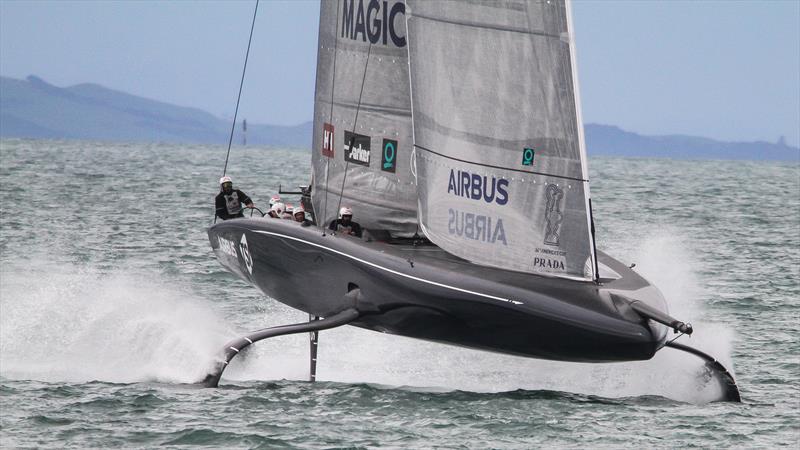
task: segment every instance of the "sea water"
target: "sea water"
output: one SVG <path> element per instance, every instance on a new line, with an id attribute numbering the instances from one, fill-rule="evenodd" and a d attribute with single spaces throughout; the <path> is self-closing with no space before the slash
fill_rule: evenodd
<path id="1" fill-rule="evenodd" d="M 796 163 L 775 163 L 589 157 L 598 247 L 629 264 L 661 288 L 675 317 L 694 324 L 695 335 L 677 340 L 712 353 L 736 374 L 743 396 L 743 404 L 710 402 L 720 394 L 705 379 L 701 360 L 666 348 L 650 361 L 612 364 L 570 364 L 511 357 L 380 334 L 350 327 L 321 332 L 317 383 L 308 383 L 308 335 L 277 338 L 257 344 L 226 371 L 219 390 L 197 387 L 224 342 L 246 331 L 306 320 L 306 316 L 267 297 L 222 269 L 210 249 L 205 229 L 213 222 L 213 203 L 226 149 L 211 146 L 60 141 L 2 140 L 0 150 L 0 447 L 138 447 L 190 445 L 233 447 L 568 447 L 798 446 L 800 432 L 800 166 Z M 308 151 L 233 147 L 228 174 L 262 208 L 280 185 L 289 190 L 310 180 L 310 157 Z"/>

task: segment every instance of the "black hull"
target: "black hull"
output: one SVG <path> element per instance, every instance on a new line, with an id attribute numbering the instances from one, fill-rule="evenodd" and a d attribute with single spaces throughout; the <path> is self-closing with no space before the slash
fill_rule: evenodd
<path id="1" fill-rule="evenodd" d="M 606 362 L 650 359 L 665 342 L 666 327 L 644 319 L 629 307 L 629 300 L 639 300 L 664 312 L 666 305 L 659 291 L 633 271 L 603 253 L 598 254 L 600 262 L 621 276 L 600 284 L 539 276 L 475 265 L 451 255 L 434 246 L 395 245 L 324 233 L 317 227 L 303 227 L 293 221 L 270 219 L 240 219 L 219 223 L 209 228 L 208 233 L 212 247 L 223 266 L 276 300 L 313 315 L 327 317 L 352 307 L 362 314 L 352 325 L 377 331 L 485 350 L 536 358 L 582 362 Z"/>

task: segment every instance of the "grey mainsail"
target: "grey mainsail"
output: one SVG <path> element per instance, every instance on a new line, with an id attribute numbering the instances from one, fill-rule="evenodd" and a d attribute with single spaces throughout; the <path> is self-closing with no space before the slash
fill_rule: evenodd
<path id="1" fill-rule="evenodd" d="M 386 230 L 397 236 L 411 236 L 417 231 L 417 203 L 416 190 L 411 170 L 412 141 L 405 7 L 404 1 L 331 0 L 321 2 L 312 153 L 313 179 L 313 203 L 318 223 L 324 225 L 337 217 L 337 205 L 353 207 L 355 218 L 364 228 Z"/>
<path id="2" fill-rule="evenodd" d="M 406 12 L 420 226 L 429 239 L 447 251 L 475 263 L 520 271 L 587 280 L 594 277 L 594 250 L 590 222 L 588 177 L 579 106 L 569 7 L 563 0 L 522 0 L 443 2 L 408 0 Z"/>

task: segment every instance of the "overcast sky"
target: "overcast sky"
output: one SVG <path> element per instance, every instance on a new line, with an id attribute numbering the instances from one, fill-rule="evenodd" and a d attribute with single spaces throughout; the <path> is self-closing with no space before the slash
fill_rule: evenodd
<path id="1" fill-rule="evenodd" d="M 638 1 L 574 0 L 573 9 L 584 122 L 610 124 L 643 134 L 690 134 L 725 140 L 777 140 L 782 134 L 794 146 L 800 141 L 800 0 L 735 1 Z M 59 87 L 88 82 L 166 102 L 200 108 L 220 117 L 232 117 L 255 1 L 187 1 L 165 2 L 133 1 L 40 1 L 0 0 L 0 75 L 22 79 L 32 73 Z M 312 118 L 319 5 L 316 1 L 261 1 L 239 115 L 253 122 L 289 125 L 307 121 Z"/>

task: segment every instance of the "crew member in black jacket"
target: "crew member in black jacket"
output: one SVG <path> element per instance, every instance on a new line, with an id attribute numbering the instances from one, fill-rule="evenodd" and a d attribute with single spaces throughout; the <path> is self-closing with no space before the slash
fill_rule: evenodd
<path id="1" fill-rule="evenodd" d="M 224 220 L 244 217 L 242 203 L 248 208 L 254 208 L 255 206 L 251 199 L 245 193 L 238 189 L 233 189 L 231 177 L 224 176 L 219 180 L 221 191 L 215 198 L 216 216 Z"/>
<path id="2" fill-rule="evenodd" d="M 362 229 L 359 223 L 352 221 L 353 214 L 352 209 L 348 207 L 342 207 L 339 212 L 339 219 L 336 219 L 330 222 L 329 229 L 335 232 L 351 235 L 360 238 L 362 237 Z"/>

